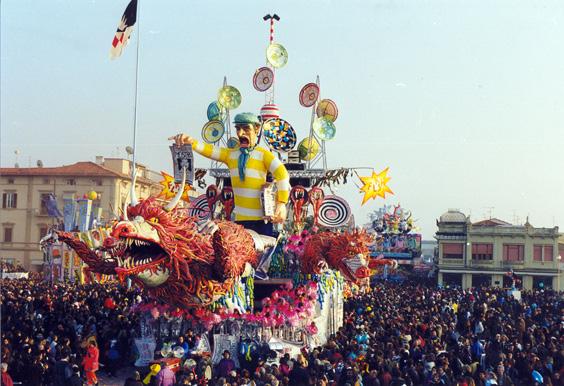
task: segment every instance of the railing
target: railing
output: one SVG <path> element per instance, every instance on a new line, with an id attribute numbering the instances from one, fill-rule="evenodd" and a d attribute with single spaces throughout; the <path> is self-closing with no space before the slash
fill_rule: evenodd
<path id="1" fill-rule="evenodd" d="M 494 260 L 483 260 L 473 259 L 468 261 L 469 265 L 475 267 L 485 266 L 486 267 L 491 267 L 496 265 Z"/>

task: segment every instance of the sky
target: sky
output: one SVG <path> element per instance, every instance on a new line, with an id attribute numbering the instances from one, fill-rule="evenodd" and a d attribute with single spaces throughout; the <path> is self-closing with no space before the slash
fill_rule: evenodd
<path id="1" fill-rule="evenodd" d="M 492 216 L 514 223 L 523 223 L 528 215 L 533 226 L 564 226 L 564 60 L 564 1 L 485 0 L 267 1 L 140 0 L 139 17 L 131 42 L 120 59 L 109 61 L 109 48 L 118 22 L 128 0 L 5 0 L 0 2 L 1 84 L 0 166 L 12 167 L 17 159 L 21 167 L 34 166 L 39 159 L 48 167 L 95 159 L 96 155 L 126 157 L 125 147 L 132 145 L 135 86 L 136 44 L 140 36 L 138 98 L 137 160 L 155 170 L 172 171 L 168 137 L 182 131 L 198 138 L 206 120 L 206 109 L 227 76 L 227 82 L 240 90 L 244 101 L 235 112 L 259 111 L 265 97 L 252 87 L 251 79 L 256 69 L 264 65 L 269 25 L 261 19 L 266 13 L 277 13 L 282 19 L 275 27 L 275 40 L 285 46 L 290 56 L 287 66 L 277 71 L 275 100 L 283 117 L 293 125 L 300 139 L 308 134 L 311 111 L 297 103 L 300 87 L 320 76 L 322 98 L 334 99 L 339 108 L 336 138 L 326 143 L 329 167 L 369 167 L 379 171 L 389 166 L 390 187 L 396 194 L 361 205 L 362 196 L 353 182 L 335 189 L 335 193 L 347 199 L 359 224 L 367 222 L 368 214 L 385 204 L 410 208 L 425 239 L 431 239 L 436 230 L 435 220 L 450 208 L 458 208 L 476 221 Z M 209 161 L 197 157 L 196 167 L 208 167 Z"/>

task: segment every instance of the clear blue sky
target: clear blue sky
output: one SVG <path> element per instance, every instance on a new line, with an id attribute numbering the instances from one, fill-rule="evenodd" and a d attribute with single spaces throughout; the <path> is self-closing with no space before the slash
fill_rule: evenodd
<path id="1" fill-rule="evenodd" d="M 336 101 L 340 110 L 336 138 L 327 144 L 330 167 L 351 166 L 390 167 L 392 197 L 359 206 L 362 198 L 352 183 L 336 192 L 349 200 L 359 223 L 365 222 L 367 213 L 384 204 L 400 203 L 413 211 L 426 239 L 435 232 L 435 219 L 450 207 L 460 208 L 478 221 L 494 206 L 493 215 L 511 222 L 528 215 L 533 226 L 564 225 L 564 2 L 557 0 L 532 1 L 508 0 L 430 1 L 414 0 L 344 1 L 235 1 L 139 0 L 141 30 L 138 160 L 156 170 L 171 170 L 167 137 L 181 131 L 197 136 L 206 120 L 205 108 L 215 97 L 224 76 L 243 93 L 243 104 L 237 111 L 259 111 L 264 96 L 252 88 L 251 76 L 263 64 L 269 29 L 261 16 L 275 12 L 283 18 L 277 26 L 276 39 L 289 50 L 289 64 L 278 72 L 276 100 L 284 117 L 293 124 L 301 138 L 307 134 L 310 112 L 299 105 L 297 96 L 302 85 L 321 77 L 322 96 Z M 94 159 L 96 155 L 125 156 L 124 147 L 131 144 L 137 29 L 123 56 L 114 62 L 108 59 L 109 45 L 128 0 L 2 0 L 1 5 L 1 166 L 13 166 L 15 159 L 14 150 L 19 149 L 21 167 L 42 159 L 46 167 Z M 206 167 L 210 163 L 199 158 L 197 167 Z"/>

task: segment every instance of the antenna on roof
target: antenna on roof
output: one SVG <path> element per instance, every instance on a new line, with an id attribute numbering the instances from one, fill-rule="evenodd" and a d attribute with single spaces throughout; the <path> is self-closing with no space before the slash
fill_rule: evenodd
<path id="1" fill-rule="evenodd" d="M 484 207 L 482 208 L 487 209 L 487 214 L 488 212 L 489 219 L 492 219 L 493 212 L 495 208 L 496 207 Z"/>

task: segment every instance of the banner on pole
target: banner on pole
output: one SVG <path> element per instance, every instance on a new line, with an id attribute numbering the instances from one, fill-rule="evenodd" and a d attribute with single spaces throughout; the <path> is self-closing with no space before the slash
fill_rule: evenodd
<path id="1" fill-rule="evenodd" d="M 77 223 L 79 231 L 84 232 L 89 229 L 91 212 L 92 205 L 92 201 L 87 199 L 80 199 L 76 202 L 78 202 L 78 223 Z"/>
<path id="2" fill-rule="evenodd" d="M 74 230 L 75 219 L 76 213 L 75 215 L 77 204 L 75 198 L 65 198 L 63 201 L 63 212 L 64 226 L 64 230 L 68 232 Z"/>

